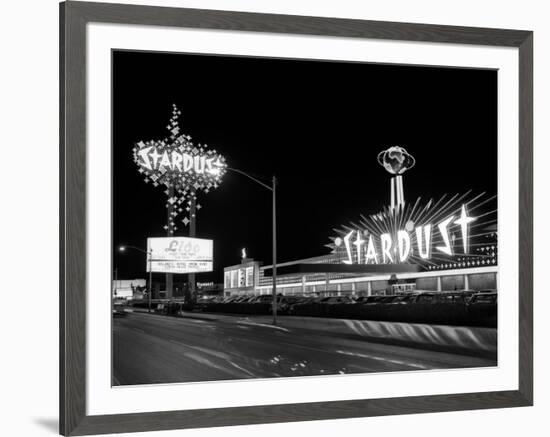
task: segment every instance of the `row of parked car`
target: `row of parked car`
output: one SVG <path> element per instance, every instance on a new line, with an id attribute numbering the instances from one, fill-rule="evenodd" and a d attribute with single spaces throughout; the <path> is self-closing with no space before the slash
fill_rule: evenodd
<path id="1" fill-rule="evenodd" d="M 374 305 L 386 304 L 395 305 L 420 304 L 446 304 L 483 305 L 497 305 L 497 291 L 492 289 L 468 290 L 442 292 L 426 291 L 418 291 L 394 295 L 377 295 L 353 297 L 345 295 L 324 297 L 312 296 L 277 296 L 277 306 L 278 312 L 289 314 L 299 311 L 301 307 L 313 304 L 328 305 L 341 304 Z M 204 297 L 198 300 L 195 306 L 196 310 L 207 311 L 212 305 L 227 304 L 247 304 L 251 305 L 266 304 L 272 305 L 273 299 L 272 295 L 249 296 L 213 297 Z"/>
<path id="2" fill-rule="evenodd" d="M 276 301 L 278 314 L 285 315 L 338 318 L 400 322 L 493 327 L 497 327 L 497 305 L 498 295 L 496 290 L 468 290 L 441 292 L 427 291 L 418 291 L 395 295 L 378 295 L 353 297 L 345 295 L 324 297 L 312 296 L 288 296 L 278 295 Z M 152 310 L 157 313 L 176 316 L 191 311 L 200 311 L 216 313 L 259 315 L 272 313 L 272 295 L 254 296 L 204 297 L 193 303 L 182 300 L 169 300 L 155 301 Z M 148 308 L 148 301 L 132 302 L 133 307 Z M 125 310 L 118 310 L 115 304 L 113 311 L 113 317 L 125 315 Z"/>
<path id="3" fill-rule="evenodd" d="M 354 297 L 346 296 L 317 297 L 313 296 L 277 296 L 277 313 L 285 315 L 329 317 L 372 320 L 376 320 L 480 326 L 496 326 L 497 318 L 497 290 L 463 290 L 446 292 L 418 291 L 404 294 L 385 296 L 378 295 Z M 259 296 L 241 296 L 206 298 L 200 299 L 194 306 L 194 310 L 210 312 L 219 312 L 245 314 L 269 314 L 272 310 L 272 295 L 261 295 Z"/>

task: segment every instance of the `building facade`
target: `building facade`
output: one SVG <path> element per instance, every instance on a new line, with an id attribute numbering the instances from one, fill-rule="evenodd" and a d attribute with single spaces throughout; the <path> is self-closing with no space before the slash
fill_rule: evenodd
<path id="1" fill-rule="evenodd" d="M 330 253 L 316 257 L 277 264 L 277 292 L 286 295 L 353 295 L 390 294 L 414 290 L 440 291 L 498 289 L 498 255 L 497 196 L 485 193 L 475 194 L 470 191 L 423 201 L 420 197 L 411 202 L 404 202 L 403 173 L 415 165 L 415 159 L 401 147 L 391 147 L 378 155 L 378 161 L 390 174 L 390 204 L 373 214 L 360 214 L 352 221 L 337 228 L 326 245 Z M 224 295 L 271 293 L 273 288 L 272 265 L 263 266 L 252 260 L 243 259 L 241 264 L 225 268 Z"/>
<path id="2" fill-rule="evenodd" d="M 465 290 L 498 289 L 498 265 L 485 265 L 462 268 L 457 268 L 416 272 L 369 274 L 356 274 L 324 272 L 306 273 L 296 272 L 277 275 L 277 293 L 284 295 L 324 296 L 334 296 L 347 295 L 355 297 L 363 296 L 396 294 L 409 291 L 444 291 Z M 263 266 L 255 265 L 254 282 L 242 287 L 238 284 L 224 283 L 224 296 L 243 295 L 259 295 L 272 293 L 273 281 L 271 273 L 273 266 Z M 325 257 L 321 257 L 278 264 L 277 269 L 311 263 L 320 262 L 324 264 Z M 250 264 L 240 264 L 225 268 L 226 276 L 238 275 L 238 272 L 250 268 Z"/>
<path id="3" fill-rule="evenodd" d="M 118 299 L 139 299 L 142 292 L 146 287 L 146 279 L 141 279 L 121 280 L 117 279 L 112 281 L 112 286 L 113 298 Z"/>

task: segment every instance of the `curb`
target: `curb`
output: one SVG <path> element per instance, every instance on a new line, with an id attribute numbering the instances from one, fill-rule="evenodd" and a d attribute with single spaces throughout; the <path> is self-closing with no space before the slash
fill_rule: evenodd
<path id="1" fill-rule="evenodd" d="M 313 331 L 329 332 L 333 334 L 359 336 L 367 340 L 386 343 L 414 345 L 421 348 L 459 350 L 464 353 L 496 356 L 497 350 L 497 329 L 493 328 L 419 324 L 395 322 L 324 318 L 312 317 L 284 316 L 278 316 L 278 326 L 288 329 L 305 329 Z M 212 314 L 203 312 L 198 315 L 192 312 L 183 312 L 181 317 L 185 318 L 225 322 L 250 323 L 267 326 L 272 324 L 272 316 L 236 315 L 218 313 Z"/>

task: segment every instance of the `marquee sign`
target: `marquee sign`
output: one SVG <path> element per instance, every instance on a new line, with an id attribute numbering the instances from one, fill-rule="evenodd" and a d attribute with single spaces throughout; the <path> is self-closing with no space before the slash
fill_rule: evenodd
<path id="1" fill-rule="evenodd" d="M 197 200 L 197 192 L 201 190 L 206 193 L 218 187 L 226 170 L 225 158 L 214 149 L 210 149 L 204 144 L 194 145 L 189 135 L 181 134 L 178 121 L 181 112 L 173 105 L 172 116 L 167 127 L 170 133 L 170 137 L 160 140 L 139 141 L 133 148 L 133 159 L 138 167 L 138 171 L 145 176 L 145 182 L 152 183 L 155 187 L 160 185 L 165 187 L 168 198 L 166 206 L 171 209 L 170 217 L 168 223 L 165 227 L 172 236 L 177 227 L 174 221 L 179 214 L 186 214 L 181 221 L 186 225 L 190 222 L 191 204 Z M 196 205 L 197 209 L 201 209 L 201 205 Z"/>
<path id="2" fill-rule="evenodd" d="M 209 272 L 213 271 L 213 240 L 184 237 L 163 237 L 159 238 L 147 238 L 147 244 L 149 257 L 147 260 L 147 271 L 167 273 L 186 273 Z"/>
<path id="3" fill-rule="evenodd" d="M 496 220 L 497 210 L 493 207 L 497 196 L 487 197 L 483 194 L 473 197 L 469 192 L 462 195 L 444 196 L 437 202 L 430 201 L 422 206 L 420 197 L 415 203 L 402 208 L 386 208 L 380 213 L 361 218 L 358 223 L 352 223 L 338 230 L 337 235 L 328 246 L 337 254 L 340 261 L 345 264 L 420 264 L 427 270 L 441 268 L 455 268 L 496 264 Z"/>

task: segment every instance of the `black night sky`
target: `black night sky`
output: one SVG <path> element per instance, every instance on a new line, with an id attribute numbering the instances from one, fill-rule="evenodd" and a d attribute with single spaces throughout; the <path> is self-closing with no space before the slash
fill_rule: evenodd
<path id="1" fill-rule="evenodd" d="M 181 111 L 180 127 L 183 133 L 191 135 L 195 143 L 205 143 L 225 156 L 230 166 L 269 180 L 274 173 L 278 179 L 278 261 L 282 262 L 329 253 L 324 246 L 334 234 L 332 229 L 357 219 L 360 214 L 377 213 L 389 200 L 389 175 L 376 161 L 377 154 L 390 146 L 402 146 L 416 158 L 416 166 L 404 175 L 405 199 L 436 198 L 444 194 L 468 191 L 497 193 L 497 71 L 293 60 L 134 52 L 113 52 L 113 253 L 119 279 L 145 278 L 145 256 L 137 252 L 118 253 L 116 249 L 121 243 L 146 248 L 146 238 L 165 236 L 166 210 L 164 189 L 145 182 L 132 158 L 132 147 L 140 140 L 161 139 L 169 136 L 166 128 L 174 103 Z M 214 239 L 214 273 L 197 274 L 197 280 L 222 282 L 223 266 L 239 264 L 241 247 L 246 247 L 248 255 L 267 264 L 271 263 L 271 192 L 240 175 L 227 172 L 219 189 L 198 196 L 202 207 L 197 216 L 197 237 Z M 187 228 L 180 224 L 176 235 L 186 236 Z"/>

